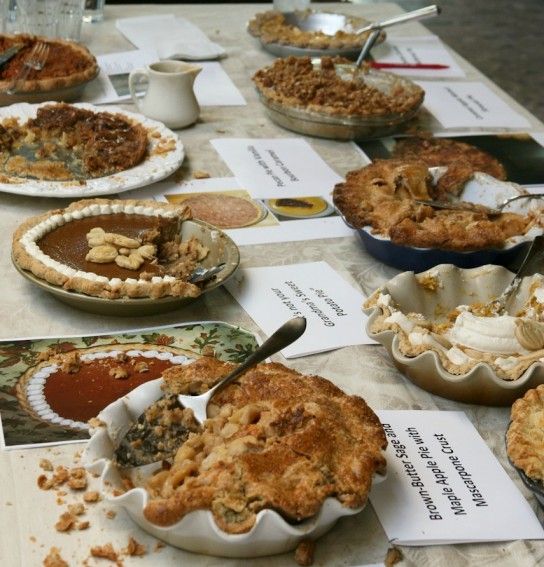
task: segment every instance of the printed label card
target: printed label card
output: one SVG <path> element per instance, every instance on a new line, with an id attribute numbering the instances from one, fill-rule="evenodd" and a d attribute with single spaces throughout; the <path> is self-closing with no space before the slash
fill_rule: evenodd
<path id="1" fill-rule="evenodd" d="M 486 85 L 480 82 L 426 81 L 416 81 L 425 91 L 424 105 L 445 128 L 495 127 L 500 128 L 530 128 L 530 123 L 526 118 L 515 111 Z"/>
<path id="2" fill-rule="evenodd" d="M 364 330 L 367 318 L 361 310 L 364 295 L 348 283 L 326 261 L 313 263 L 268 267 L 240 269 L 226 284 L 227 289 L 256 323 L 268 336 L 289 319 L 298 316 L 304 316 L 307 320 L 306 332 L 294 343 L 281 352 L 288 359 L 331 350 L 349 345 L 374 344 L 367 336 Z"/>
<path id="3" fill-rule="evenodd" d="M 505 541 L 524 539 L 544 539 L 544 531 L 530 506 L 464 413 L 441 411 L 384 411 L 377 412 L 386 432 L 388 443 L 386 455 L 388 472 L 385 480 L 373 487 L 370 500 L 390 541 L 403 545 L 431 545 L 436 544 Z"/>
<path id="4" fill-rule="evenodd" d="M 330 196 L 335 185 L 344 179 L 333 171 L 313 149 L 308 142 L 300 138 L 248 139 L 223 139 L 210 140 L 213 146 L 238 180 L 241 186 L 248 190 L 254 197 L 263 198 L 302 197 L 313 195 Z"/>

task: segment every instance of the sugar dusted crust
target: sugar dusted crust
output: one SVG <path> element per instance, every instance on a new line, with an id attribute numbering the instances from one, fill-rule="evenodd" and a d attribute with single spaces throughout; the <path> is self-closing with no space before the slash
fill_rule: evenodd
<path id="1" fill-rule="evenodd" d="M 333 194 L 334 203 L 350 224 L 356 228 L 371 227 L 374 233 L 390 238 L 392 242 L 399 245 L 464 251 L 503 247 L 506 240 L 514 236 L 525 234 L 538 221 L 528 215 L 524 216 L 512 212 L 494 216 L 487 213 L 485 207 L 473 206 L 464 210 L 442 210 L 416 203 L 414 199 L 433 200 L 436 196 L 427 165 L 424 161 L 392 159 L 388 160 L 378 160 L 358 170 L 348 172 L 345 182 L 336 185 Z"/>
<path id="2" fill-rule="evenodd" d="M 544 481 L 544 385 L 540 385 L 536 388 L 529 390 L 523 397 L 515 401 L 511 410 L 511 423 L 507 433 L 507 449 L 508 457 L 515 466 L 525 472 L 527 476 L 535 480 Z"/>
<path id="3" fill-rule="evenodd" d="M 115 281 L 86 272 L 70 270 L 45 255 L 39 258 L 34 245 L 36 236 L 32 231 L 50 219 L 62 219 L 54 222 L 65 222 L 67 216 L 73 220 L 81 216 L 81 211 L 93 210 L 95 214 L 99 214 L 107 207 L 111 208 L 121 207 L 123 212 L 130 210 L 135 214 L 146 211 L 154 215 L 154 211 L 178 221 L 180 226 L 182 222 L 190 217 L 190 212 L 187 207 L 144 200 L 127 200 L 89 199 L 75 202 L 65 209 L 58 209 L 33 217 L 22 223 L 13 235 L 12 256 L 14 263 L 22 269 L 30 271 L 37 277 L 49 283 L 65 289 L 107 299 L 148 297 L 157 298 L 168 296 L 185 297 L 197 297 L 201 292 L 199 287 L 188 282 L 186 278 L 168 276 L 147 280 L 132 278 Z M 188 247 L 192 247 L 192 242 L 188 240 Z M 196 249 L 195 254 L 200 252 Z"/>
<path id="4" fill-rule="evenodd" d="M 384 474 L 386 462 L 382 453 L 386 446 L 386 438 L 378 418 L 360 397 L 347 395 L 327 380 L 316 376 L 305 376 L 280 364 L 270 363 L 253 368 L 215 397 L 208 409 L 209 418 L 205 423 L 202 433 L 191 434 L 178 451 L 171 468 L 157 473 L 146 484 L 151 499 L 144 511 L 147 520 L 161 526 L 171 525 L 193 510 L 210 509 L 219 528 L 230 534 L 249 532 L 255 522 L 257 513 L 264 509 L 276 510 L 289 521 L 297 522 L 316 515 L 326 497 L 336 497 L 345 507 L 358 508 L 366 502 L 374 473 Z M 190 365 L 170 369 L 163 374 L 166 392 L 202 392 L 235 367 L 205 356 Z"/>

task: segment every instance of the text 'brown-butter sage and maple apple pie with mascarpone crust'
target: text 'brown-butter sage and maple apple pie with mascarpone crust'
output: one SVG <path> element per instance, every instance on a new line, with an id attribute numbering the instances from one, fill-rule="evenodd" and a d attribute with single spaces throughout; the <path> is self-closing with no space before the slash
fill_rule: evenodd
<path id="1" fill-rule="evenodd" d="M 17 117 L 9 117 L 0 122 L 0 173 L 18 178 L 25 178 L 49 181 L 64 181 L 75 180 L 83 184 L 88 179 L 103 177 L 132 168 L 145 159 L 148 145 L 148 133 L 146 128 L 122 114 L 103 111 L 99 112 L 62 103 L 39 106 L 35 117 L 21 124 Z"/>
<path id="2" fill-rule="evenodd" d="M 387 443 L 383 429 L 377 417 L 362 398 L 345 394 L 329 381 L 320 377 L 303 375 L 280 364 L 267 363 L 252 368 L 214 397 L 208 407 L 208 417 L 200 431 L 190 433 L 168 466 L 152 475 L 145 483 L 150 499 L 144 511 L 145 516 L 150 522 L 162 526 L 172 525 L 190 512 L 201 509 L 210 510 L 219 528 L 230 534 L 246 533 L 254 526 L 258 512 L 269 508 L 282 515 L 287 521 L 297 523 L 316 515 L 326 498 L 333 497 L 349 508 L 359 508 L 366 503 L 374 474 L 384 474 L 386 463 L 383 453 Z M 235 368 L 235 364 L 222 362 L 210 357 L 204 357 L 188 365 L 175 366 L 165 371 L 163 388 L 166 394 L 196 394 L 204 392 Z"/>
<path id="3" fill-rule="evenodd" d="M 75 202 L 65 209 L 58 209 L 29 219 L 16 230 L 13 239 L 13 260 L 17 266 L 54 285 L 70 290 L 106 299 L 174 296 L 179 297 L 197 297 L 201 292 L 200 287 L 187 281 L 197 265 L 210 251 L 195 236 L 181 242 L 180 234 L 182 223 L 191 217 L 188 207 L 143 200 L 124 200 L 92 199 Z"/>

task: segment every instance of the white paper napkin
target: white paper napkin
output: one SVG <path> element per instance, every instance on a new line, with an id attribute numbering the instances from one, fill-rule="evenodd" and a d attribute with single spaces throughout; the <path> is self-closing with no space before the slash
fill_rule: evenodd
<path id="1" fill-rule="evenodd" d="M 170 59 L 203 60 L 214 59 L 226 55 L 224 48 L 208 39 L 206 35 L 196 26 L 184 18 L 179 18 L 172 15 L 158 15 L 117 19 L 116 28 L 132 43 L 140 49 L 156 49 L 161 59 L 172 58 Z"/>

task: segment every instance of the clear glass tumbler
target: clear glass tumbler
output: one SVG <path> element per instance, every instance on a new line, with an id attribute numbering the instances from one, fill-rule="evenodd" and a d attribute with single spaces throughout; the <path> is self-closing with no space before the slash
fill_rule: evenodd
<path id="1" fill-rule="evenodd" d="M 17 0 L 17 6 L 23 25 L 23 30 L 28 33 L 50 37 L 55 37 L 57 34 L 57 16 L 58 0 Z"/>
<path id="2" fill-rule="evenodd" d="M 74 41 L 79 41 L 80 39 L 85 0 L 58 0 L 57 17 L 57 36 L 64 39 Z"/>
<path id="3" fill-rule="evenodd" d="M 84 10 L 83 21 L 88 22 L 98 22 L 103 20 L 104 16 L 104 10 L 105 0 L 85 0 L 85 5 Z"/>

